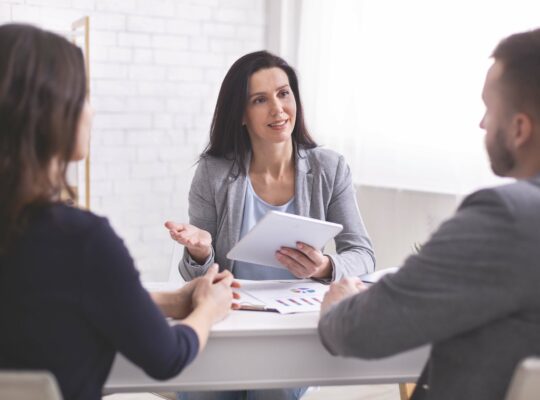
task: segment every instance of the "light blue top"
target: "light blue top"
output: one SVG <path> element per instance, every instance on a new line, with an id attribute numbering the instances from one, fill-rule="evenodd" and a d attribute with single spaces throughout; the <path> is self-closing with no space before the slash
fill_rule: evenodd
<path id="1" fill-rule="evenodd" d="M 251 181 L 248 177 L 240 236 L 240 239 L 246 235 L 266 213 L 272 210 L 295 214 L 294 195 L 288 202 L 283 205 L 275 206 L 268 203 L 261 199 L 254 191 Z M 275 268 L 247 262 L 237 261 L 234 268 L 234 276 L 239 279 L 261 280 L 280 279 L 295 279 L 295 276 L 286 269 Z"/>

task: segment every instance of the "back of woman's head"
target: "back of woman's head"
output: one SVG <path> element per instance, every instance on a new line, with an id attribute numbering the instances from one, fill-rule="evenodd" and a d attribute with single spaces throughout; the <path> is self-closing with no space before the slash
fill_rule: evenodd
<path id="1" fill-rule="evenodd" d="M 219 157 L 226 157 L 231 158 L 237 163 L 239 168 L 245 173 L 244 166 L 245 156 L 251 147 L 249 137 L 246 129 L 242 124 L 248 98 L 249 80 L 252 75 L 260 70 L 272 68 L 279 68 L 285 72 L 296 101 L 296 120 L 292 135 L 292 139 L 295 149 L 299 145 L 309 148 L 315 147 L 316 143 L 309 134 L 305 125 L 297 75 L 292 67 L 283 59 L 266 51 L 259 51 L 247 54 L 240 58 L 231 66 L 224 79 L 219 93 L 210 131 L 210 142 L 203 154 Z"/>
<path id="2" fill-rule="evenodd" d="M 8 24 L 0 27 L 0 223 L 0 253 L 4 252 L 15 238 L 23 231 L 32 211 L 57 199 L 61 190 L 66 187 L 66 169 L 75 148 L 78 123 L 86 94 L 86 84 L 83 58 L 81 50 L 61 36 L 28 25 Z"/>

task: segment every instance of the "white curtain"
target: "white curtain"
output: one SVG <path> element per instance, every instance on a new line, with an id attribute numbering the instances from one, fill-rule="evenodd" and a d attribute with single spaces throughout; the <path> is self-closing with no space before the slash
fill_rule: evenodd
<path id="1" fill-rule="evenodd" d="M 484 111 L 481 94 L 485 73 L 491 62 L 489 56 L 500 39 L 512 33 L 540 26 L 540 0 L 499 1 L 495 0 L 455 1 L 411 0 L 302 0 L 298 44 L 298 70 L 308 126 L 320 143 L 345 155 L 353 170 L 355 182 L 371 185 L 446 193 L 463 194 L 482 186 L 501 182 L 492 176 L 484 149 L 483 134 L 478 125 Z"/>

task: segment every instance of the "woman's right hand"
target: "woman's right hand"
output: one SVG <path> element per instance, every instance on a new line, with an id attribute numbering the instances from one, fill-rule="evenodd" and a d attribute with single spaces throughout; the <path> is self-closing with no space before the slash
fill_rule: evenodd
<path id="1" fill-rule="evenodd" d="M 165 226 L 169 231 L 171 238 L 180 244 L 185 246 L 193 259 L 199 264 L 203 264 L 210 255 L 212 251 L 212 238 L 209 232 L 198 228 L 196 226 L 188 224 L 180 224 L 170 221 L 165 222 Z"/>

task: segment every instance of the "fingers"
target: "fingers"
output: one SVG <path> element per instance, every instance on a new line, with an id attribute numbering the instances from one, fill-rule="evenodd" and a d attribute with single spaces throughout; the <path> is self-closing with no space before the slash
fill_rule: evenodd
<path id="1" fill-rule="evenodd" d="M 216 283 L 220 281 L 230 275 L 231 277 L 232 275 L 232 273 L 228 270 L 224 270 L 215 275 L 214 282 L 215 283 Z"/>
<path id="2" fill-rule="evenodd" d="M 184 233 L 186 228 L 184 224 L 178 224 L 171 221 L 167 221 L 166 223 L 165 221 L 165 227 L 170 230 L 169 231 L 170 237 L 174 240 L 183 245 L 186 245 L 185 240 L 185 235 Z"/>
<path id="3" fill-rule="evenodd" d="M 171 231 L 171 233 L 174 232 L 177 239 L 182 241 L 186 246 L 190 247 L 190 246 L 202 248 L 203 247 L 210 247 L 212 242 L 211 236 L 208 232 L 191 225 L 183 225 L 180 231 Z"/>
<path id="4" fill-rule="evenodd" d="M 347 277 L 343 278 L 339 281 L 337 283 L 348 287 L 355 288 L 356 288 L 363 285 L 362 281 L 357 277 Z"/>
<path id="5" fill-rule="evenodd" d="M 276 253 L 285 257 L 282 259 L 286 262 L 288 260 L 292 260 L 296 263 L 309 269 L 315 269 L 317 265 L 309 258 L 302 252 L 294 249 L 283 247 Z"/>
<path id="6" fill-rule="evenodd" d="M 219 267 L 217 263 L 213 263 L 205 275 L 209 279 L 211 280 L 212 284 L 220 284 L 224 286 L 231 287 L 240 287 L 239 283 L 234 281 L 234 277 L 230 271 L 226 270 L 219 272 Z"/>
<path id="7" fill-rule="evenodd" d="M 166 221 L 164 224 L 165 227 L 170 230 L 173 229 L 175 229 L 175 225 L 177 225 L 172 221 Z"/>
<path id="8" fill-rule="evenodd" d="M 302 242 L 297 242 L 296 247 L 297 250 L 301 252 L 315 264 L 319 264 L 321 263 L 324 256 L 321 251 L 317 249 Z"/>
<path id="9" fill-rule="evenodd" d="M 317 271 L 318 265 L 316 264 L 302 252 L 298 250 L 284 247 L 276 252 L 276 257 L 279 262 L 286 267 L 296 276 L 300 278 L 306 278 L 310 277 Z"/>
<path id="10" fill-rule="evenodd" d="M 361 290 L 358 286 L 359 280 L 361 284 L 361 282 L 358 278 L 354 277 L 348 277 L 340 280 L 331 284 L 329 289 L 327 293 L 333 298 L 340 300 L 344 298 L 358 293 Z"/>
<path id="11" fill-rule="evenodd" d="M 359 280 L 356 284 L 356 288 L 360 290 L 364 290 L 368 288 L 368 287 L 363 281 Z"/>
<path id="12" fill-rule="evenodd" d="M 168 229 L 172 231 L 178 231 L 184 229 L 184 224 L 178 224 L 172 221 L 166 221 L 164 224 L 164 226 Z"/>
<path id="13" fill-rule="evenodd" d="M 219 269 L 218 264 L 214 263 L 208 269 L 204 276 L 204 278 L 208 280 L 212 283 L 214 282 L 216 275 L 217 277 L 218 271 Z"/>

